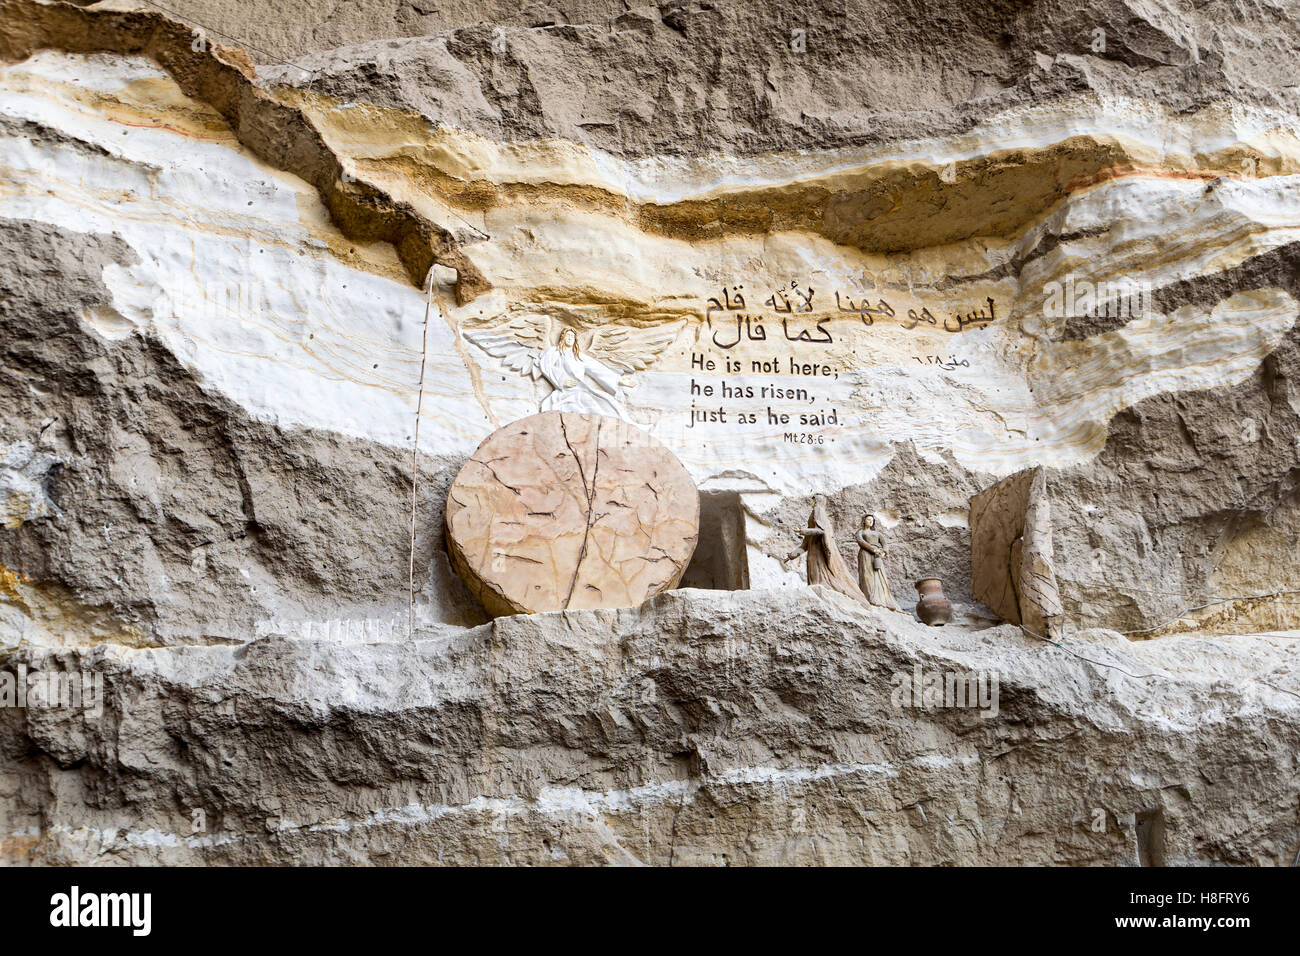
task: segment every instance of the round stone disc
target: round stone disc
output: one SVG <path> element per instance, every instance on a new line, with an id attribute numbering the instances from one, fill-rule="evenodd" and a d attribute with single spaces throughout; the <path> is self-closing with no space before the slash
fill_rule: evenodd
<path id="1" fill-rule="evenodd" d="M 488 611 L 495 615 L 559 610 L 634 606 L 678 583 L 690 560 L 698 538 L 699 498 L 693 480 L 675 456 L 647 433 L 617 418 L 581 413 L 546 412 L 516 421 L 491 434 L 464 465 L 449 489 L 446 510 L 447 543 L 451 564 Z"/>

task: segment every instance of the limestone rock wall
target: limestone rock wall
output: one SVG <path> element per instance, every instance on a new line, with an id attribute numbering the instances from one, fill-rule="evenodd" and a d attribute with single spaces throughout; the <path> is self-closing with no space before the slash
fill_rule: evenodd
<path id="1" fill-rule="evenodd" d="M 1132 832 L 1075 826 L 1078 814 L 1162 813 L 1172 861 L 1282 863 L 1295 842 L 1295 639 L 1300 541 L 1300 22 L 1286 3 L 1102 2 L 816 2 L 787 13 L 759 3 L 348 4 L 177 0 L 169 16 L 148 5 L 0 0 L 0 671 L 31 665 L 106 668 L 113 703 L 98 724 L 3 707 L 3 808 L 12 858 L 262 862 L 311 860 L 1117 862 L 1133 858 Z M 491 623 L 447 563 L 442 506 L 451 477 L 494 428 L 536 412 L 555 384 L 518 370 L 566 329 L 617 380 L 616 411 L 672 450 L 704 493 L 702 519 L 729 551 L 684 579 L 755 590 L 665 594 L 646 609 Z M 1125 673 L 999 628 L 971 594 L 969 498 L 1008 473 L 1044 468 L 1068 645 Z M 840 607 L 786 563 L 814 492 L 825 493 L 847 562 L 863 512 L 878 515 L 894 597 L 910 609 L 916 578 L 939 575 L 959 617 L 943 634 Z M 1005 699 L 998 718 L 893 707 L 890 680 L 918 664 L 998 669 Z M 419 467 L 414 544 L 415 632 L 407 633 L 412 463 Z M 187 837 L 180 813 L 205 806 L 218 829 Z M 1136 647 L 1114 633 L 1181 634 Z"/>
<path id="2" fill-rule="evenodd" d="M 802 864 L 1139 864 L 1135 818 L 1154 818 L 1164 838 L 1163 864 L 1289 865 L 1296 841 L 1298 714 L 1295 640 L 1256 638 L 1245 662 L 1238 641 L 1197 637 L 1135 644 L 1095 631 L 1081 645 L 1094 665 L 1006 626 L 980 631 L 928 628 L 895 614 L 867 611 L 820 587 L 803 591 L 672 591 L 635 610 L 514 616 L 478 628 L 431 631 L 414 643 L 269 638 L 241 647 L 131 651 L 113 645 L 62 653 L 63 666 L 93 666 L 107 674 L 105 715 L 97 719 L 38 709 L 26 721 L 0 717 L 13 834 L 6 847 L 10 860 L 113 863 Z M 1001 673 L 995 708 L 925 708 L 895 694 L 933 674 Z M 24 659 L 49 667 L 52 652 L 33 647 Z"/>

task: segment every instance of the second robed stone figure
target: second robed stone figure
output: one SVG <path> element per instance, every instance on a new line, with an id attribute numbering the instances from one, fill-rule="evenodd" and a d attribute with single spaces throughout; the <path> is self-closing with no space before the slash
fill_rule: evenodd
<path id="1" fill-rule="evenodd" d="M 876 528 L 874 515 L 868 514 L 863 517 L 863 528 L 854 536 L 859 549 L 858 559 L 859 587 L 871 604 L 895 610 L 901 610 L 892 597 L 883 567 L 886 550 L 883 534 Z"/>

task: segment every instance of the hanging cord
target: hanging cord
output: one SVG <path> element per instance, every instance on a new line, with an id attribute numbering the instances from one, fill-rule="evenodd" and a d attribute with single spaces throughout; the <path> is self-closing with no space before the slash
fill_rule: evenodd
<path id="1" fill-rule="evenodd" d="M 1221 604 L 1243 601 L 1251 601 L 1284 595 L 1300 594 L 1300 590 L 1290 589 L 1285 589 L 1256 595 L 1242 595 L 1226 597 L 1188 608 L 1172 618 L 1156 626 L 1129 631 L 1122 632 L 1125 636 L 1152 632 L 1161 629 L 1177 622 L 1187 615 L 1196 611 Z"/>
<path id="2" fill-rule="evenodd" d="M 223 32 L 197 20 L 188 14 L 182 14 L 168 7 L 150 0 L 139 0 L 144 4 L 177 19 L 184 26 L 191 26 L 207 33 L 214 34 L 248 49 L 253 50 L 268 59 L 294 68 L 308 75 L 308 85 L 315 81 L 311 71 L 295 62 L 277 56 L 255 45 L 244 39 Z"/>
<path id="3" fill-rule="evenodd" d="M 434 269 L 432 263 L 427 274 L 426 306 L 424 312 L 419 387 L 412 453 L 412 483 L 410 509 L 409 559 L 408 568 L 408 639 L 414 641 L 415 606 L 414 597 L 414 557 L 416 530 L 416 509 L 419 465 L 418 456 L 427 351 L 427 334 L 432 301 L 432 295 L 434 280 Z"/>
<path id="4" fill-rule="evenodd" d="M 1021 624 L 1020 629 L 1026 634 L 1045 642 L 1053 645 L 1079 659 L 1098 666 L 1107 667 L 1117 670 L 1133 678 L 1148 678 L 1161 676 L 1155 673 L 1141 674 L 1134 674 L 1117 665 L 1095 660 L 1066 647 L 1062 641 L 1055 641 L 1050 638 L 1035 632 Z"/>

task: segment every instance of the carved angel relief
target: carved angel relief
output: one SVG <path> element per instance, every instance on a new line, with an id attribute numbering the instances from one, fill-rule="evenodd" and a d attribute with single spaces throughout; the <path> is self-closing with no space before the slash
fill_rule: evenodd
<path id="1" fill-rule="evenodd" d="M 624 404 L 629 374 L 648 369 L 677 337 L 684 321 L 643 328 L 620 325 L 604 325 L 582 334 L 572 326 L 553 322 L 549 316 L 527 313 L 494 325 L 461 328 L 462 337 L 515 372 L 536 380 L 544 380 L 553 390 L 541 401 L 539 411 L 586 412 L 616 417 L 630 422 Z M 558 339 L 552 339 L 553 325 L 560 324 Z"/>

